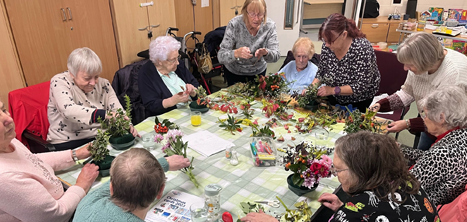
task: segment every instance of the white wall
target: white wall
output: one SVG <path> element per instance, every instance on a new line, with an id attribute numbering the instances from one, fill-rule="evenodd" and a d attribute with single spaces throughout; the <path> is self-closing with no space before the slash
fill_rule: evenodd
<path id="1" fill-rule="evenodd" d="M 417 3 L 417 11 L 420 12 L 424 11 L 429 9 L 429 7 L 442 7 L 445 9 L 456 9 L 458 8 L 467 10 L 467 0 L 418 0 Z M 394 12 L 394 9 L 397 8 L 397 9 L 400 13 L 405 14 L 407 5 L 407 0 L 403 0 L 403 4 L 400 6 L 392 6 L 391 4 L 392 0 L 378 0 L 378 1 L 380 5 L 380 16 L 386 16 Z"/>

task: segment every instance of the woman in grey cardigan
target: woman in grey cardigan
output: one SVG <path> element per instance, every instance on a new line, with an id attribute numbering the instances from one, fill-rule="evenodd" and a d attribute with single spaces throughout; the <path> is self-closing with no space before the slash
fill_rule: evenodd
<path id="1" fill-rule="evenodd" d="M 277 62 L 280 57 L 279 44 L 275 24 L 272 20 L 266 17 L 267 13 L 265 0 L 246 0 L 242 8 L 242 14 L 233 18 L 227 26 L 223 40 L 220 46 L 220 50 L 218 56 L 220 63 L 225 64 L 224 74 L 229 86 L 239 82 L 243 82 L 252 81 L 258 75 L 265 75 L 268 62 L 272 63 Z"/>

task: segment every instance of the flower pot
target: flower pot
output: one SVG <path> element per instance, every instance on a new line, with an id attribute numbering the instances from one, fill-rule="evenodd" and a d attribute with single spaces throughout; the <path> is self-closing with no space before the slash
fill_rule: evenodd
<path id="1" fill-rule="evenodd" d="M 319 106 L 319 103 L 315 100 L 311 100 L 304 108 L 306 109 L 314 112 L 314 111 L 318 110 Z"/>
<path id="2" fill-rule="evenodd" d="M 209 109 L 206 105 L 198 105 L 196 101 L 194 101 L 190 103 L 189 106 L 192 112 L 193 111 L 201 111 L 199 112 L 204 113 L 210 110 Z"/>
<path id="3" fill-rule="evenodd" d="M 112 161 L 116 158 L 114 156 L 106 155 L 104 159 L 100 161 L 97 162 L 93 160 L 94 161 L 90 162 L 96 164 L 99 168 L 99 174 L 101 177 L 105 177 L 110 175 L 110 169 Z"/>
<path id="4" fill-rule="evenodd" d="M 315 184 L 311 189 L 303 186 L 298 186 L 294 184 L 292 180 L 293 174 L 292 174 L 287 177 L 288 188 L 298 196 L 301 196 L 312 191 L 316 190 L 317 186 L 318 188 L 318 183 Z"/>
<path id="5" fill-rule="evenodd" d="M 109 142 L 112 147 L 117 150 L 123 150 L 127 149 L 133 145 L 135 141 L 135 137 L 131 134 L 129 133 L 119 137 L 115 137 L 113 136 L 109 138 Z"/>

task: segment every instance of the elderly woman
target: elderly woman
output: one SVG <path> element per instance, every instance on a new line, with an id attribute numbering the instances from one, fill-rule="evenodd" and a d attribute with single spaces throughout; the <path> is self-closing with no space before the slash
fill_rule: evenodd
<path id="1" fill-rule="evenodd" d="M 126 221 L 143 222 L 151 204 L 155 200 L 161 198 L 164 190 L 166 178 L 164 172 L 170 170 L 175 171 L 190 165 L 189 159 L 176 155 L 165 158 L 156 159 L 149 151 L 141 148 L 134 148 L 117 156 L 112 163 L 110 171 L 111 180 L 86 196 L 79 204 L 74 217 L 74 221 Z"/>
<path id="2" fill-rule="evenodd" d="M 425 151 L 403 147 L 402 151 L 411 162 L 416 162 L 410 172 L 420 181 L 422 186 L 426 191 L 435 205 L 446 204 L 452 201 L 464 191 L 467 184 L 467 143 L 467 89 L 464 84 L 459 86 L 448 86 L 434 91 L 428 95 L 419 103 L 422 108 L 421 115 L 427 128 L 428 132 L 437 137 L 436 142 L 429 150 Z"/>
<path id="3" fill-rule="evenodd" d="M 314 45 L 312 41 L 307 37 L 302 37 L 297 39 L 293 46 L 292 50 L 295 60 L 291 61 L 280 70 L 279 73 L 284 72 L 286 80 L 290 89 L 291 93 L 296 92 L 301 92 L 309 86 L 315 78 L 318 67 L 309 60 L 313 57 L 314 51 Z"/>
<path id="4" fill-rule="evenodd" d="M 146 108 L 146 116 L 153 116 L 162 114 L 177 108 L 177 104 L 181 104 L 187 102 L 190 98 L 194 100 L 197 94 L 195 89 L 200 85 L 188 69 L 183 64 L 185 63 L 179 61 L 180 57 L 178 51 L 181 46 L 180 42 L 169 36 L 160 36 L 151 42 L 149 49 L 150 61 L 141 67 L 138 77 L 138 85 L 143 104 Z"/>
<path id="5" fill-rule="evenodd" d="M 62 150 L 80 146 L 93 140 L 97 133 L 97 129 L 101 127 L 98 121 L 99 117 L 103 119 L 108 118 L 107 111 L 115 111 L 122 107 L 117 98 L 115 93 L 108 80 L 98 77 L 102 71 L 102 65 L 101 61 L 95 52 L 88 48 L 84 47 L 73 50 L 68 59 L 67 66 L 69 71 L 55 75 L 50 82 L 50 91 L 48 107 L 48 117 L 50 125 L 47 136 L 47 140 L 54 145 L 56 150 Z M 129 131 L 135 136 L 139 135 L 132 125 Z"/>
<path id="6" fill-rule="evenodd" d="M 360 111 L 365 112 L 366 108 L 370 105 L 376 92 L 378 91 L 380 82 L 380 74 L 376 62 L 376 57 L 370 42 L 366 39 L 364 34 L 357 28 L 354 21 L 336 13 L 326 18 L 319 30 L 319 40 L 324 42 L 321 53 L 320 62 L 316 77 L 312 84 L 326 84 L 318 90 L 318 96 L 328 96 L 329 102 L 333 105 L 337 104 L 346 106 L 352 104 L 353 107 L 357 107 Z"/>
<path id="7" fill-rule="evenodd" d="M 0 221 L 68 221 L 71 217 L 81 199 L 86 195 L 95 179 L 98 175 L 98 167 L 92 164 L 86 164 L 83 168 L 76 181 L 76 185 L 69 187 L 65 193 L 62 184 L 58 178 L 54 175 L 54 171 L 65 169 L 74 165 L 75 163 L 74 159 L 84 159 L 91 156 L 86 147 L 81 148 L 75 151 L 68 150 L 50 153 L 33 154 L 20 142 L 16 138 L 15 125 L 3 103 L 0 100 L 0 105 L 1 109 L 0 114 L 0 152 L 0 179 L 1 183 L 0 190 L 1 195 L 0 208 Z"/>
<path id="8" fill-rule="evenodd" d="M 436 221 L 437 215 L 436 206 L 431 204 L 416 178 L 408 172 L 406 162 L 395 141 L 390 136 L 376 134 L 366 131 L 360 131 L 340 138 L 336 141 L 332 173 L 337 176 L 343 190 L 351 196 L 343 204 L 335 194 L 324 193 L 318 199 L 322 204 L 335 212 L 331 221 L 404 221 L 408 218 L 412 221 Z M 273 217 L 267 219 L 265 214 L 249 213 L 242 221 L 273 221 Z"/>
<path id="9" fill-rule="evenodd" d="M 265 0 L 246 0 L 241 10 L 242 14 L 233 18 L 228 24 L 218 54 L 219 62 L 225 65 L 224 71 L 224 75 L 229 86 L 239 82 L 253 81 L 257 75 L 265 75 L 267 66 L 267 62 L 272 63 L 277 62 L 280 57 L 279 44 L 275 24 L 271 19 L 267 18 L 267 10 Z"/>
<path id="10" fill-rule="evenodd" d="M 452 85 L 467 84 L 467 57 L 460 53 L 450 49 L 444 49 L 438 39 L 429 33 L 420 32 L 411 35 L 397 48 L 397 57 L 400 62 L 404 64 L 404 69 L 408 71 L 407 79 L 400 90 L 387 98 L 380 100 L 371 107 L 374 111 L 388 111 L 401 109 L 406 106 L 408 106 L 415 101 L 419 112 L 423 111 L 419 102 L 433 90 L 446 87 Z M 422 132 L 418 146 L 418 149 L 425 150 L 429 149 L 434 142 L 434 138 L 430 138 L 428 134 L 424 132 L 425 128 L 422 118 L 413 118 L 409 120 L 402 120 L 391 123 L 388 129 L 389 132 L 399 132 L 405 129 L 415 132 Z"/>

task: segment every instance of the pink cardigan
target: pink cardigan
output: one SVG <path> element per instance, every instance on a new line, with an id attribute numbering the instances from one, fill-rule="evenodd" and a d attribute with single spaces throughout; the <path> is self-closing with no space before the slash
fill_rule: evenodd
<path id="1" fill-rule="evenodd" d="M 12 143 L 16 148 L 13 153 L 0 153 L 0 221 L 68 221 L 76 208 L 79 202 L 85 196 L 85 192 L 81 187 L 75 186 L 71 186 L 65 193 L 61 183 L 54 173 L 54 171 L 65 169 L 74 165 L 70 150 L 38 154 L 33 154 L 20 142 L 16 139 L 12 139 Z"/>

